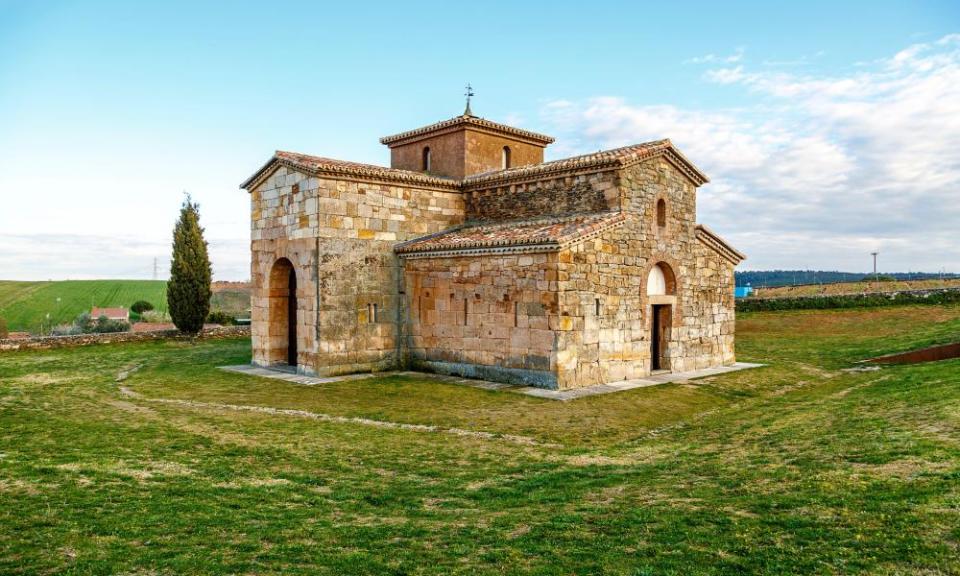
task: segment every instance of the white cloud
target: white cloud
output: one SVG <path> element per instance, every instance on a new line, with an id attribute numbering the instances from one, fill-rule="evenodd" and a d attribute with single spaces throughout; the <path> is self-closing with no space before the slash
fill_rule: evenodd
<path id="1" fill-rule="evenodd" d="M 881 247 L 887 269 L 960 269 L 960 243 L 955 230 L 960 227 L 960 75 L 960 35 L 951 35 L 931 43 L 917 44 L 847 75 L 789 74 L 779 70 L 752 70 L 742 64 L 706 70 L 704 80 L 734 89 L 743 88 L 750 108 L 715 111 L 632 104 L 620 98 L 601 97 L 544 108 L 545 121 L 574 143 L 561 153 L 575 153 L 668 136 L 714 179 L 700 192 L 700 218 L 724 233 L 750 256 L 747 267 L 866 268 L 869 251 Z"/>
<path id="2" fill-rule="evenodd" d="M 7 280 L 82 279 L 144 279 L 152 277 L 154 257 L 157 261 L 159 279 L 168 279 L 169 272 L 170 242 L 147 240 L 134 236 L 113 236 L 70 234 L 0 234 L 0 270 L 5 271 L 0 277 Z M 246 239 L 224 239 L 212 238 L 207 241 L 215 280 L 241 280 L 249 278 L 249 245 Z M 55 276 L 51 279 L 50 272 L 55 270 Z"/>
<path id="3" fill-rule="evenodd" d="M 732 63 L 740 62 L 743 58 L 745 53 L 745 47 L 738 47 L 732 54 L 724 56 L 711 53 L 701 56 L 690 58 L 683 63 L 694 64 Z"/>

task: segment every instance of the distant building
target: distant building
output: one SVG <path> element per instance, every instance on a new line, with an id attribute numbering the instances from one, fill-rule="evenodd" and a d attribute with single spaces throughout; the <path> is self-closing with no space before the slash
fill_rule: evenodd
<path id="1" fill-rule="evenodd" d="M 752 286 L 739 286 L 735 288 L 735 298 L 745 298 L 750 296 L 753 292 Z"/>
<path id="2" fill-rule="evenodd" d="M 126 322 L 129 322 L 129 311 L 125 308 L 106 308 L 94 307 L 90 314 L 92 319 L 96 320 L 103 316 L 107 317 L 110 320 Z"/>
<path id="3" fill-rule="evenodd" d="M 666 139 L 544 163 L 543 151 L 553 138 L 472 116 L 469 109 L 461 116 L 381 139 L 391 150 L 391 168 L 279 151 L 241 186 L 250 192 L 252 235 L 252 361 L 258 365 L 291 365 L 301 373 L 325 375 L 412 367 L 459 375 L 563 389 L 643 377 L 658 371 L 680 372 L 734 363 L 734 268 L 745 256 L 696 220 L 696 191 L 708 178 Z"/>

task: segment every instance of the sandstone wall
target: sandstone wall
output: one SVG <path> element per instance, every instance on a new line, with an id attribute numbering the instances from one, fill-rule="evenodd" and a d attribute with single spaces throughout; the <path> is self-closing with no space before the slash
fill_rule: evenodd
<path id="1" fill-rule="evenodd" d="M 472 190 L 465 194 L 468 220 L 495 220 L 566 214 L 576 212 L 604 211 L 618 208 L 621 201 L 615 172 L 599 173 L 548 179 L 536 182 Z"/>
<path id="2" fill-rule="evenodd" d="M 428 146 L 431 151 L 431 174 L 459 179 L 475 174 L 502 169 L 502 152 L 504 145 L 511 149 L 511 167 L 535 164 L 543 162 L 544 148 L 512 138 L 471 129 L 454 131 L 425 138 L 407 144 L 397 145 L 391 148 L 391 167 L 406 170 L 423 172 L 423 149 Z"/>
<path id="3" fill-rule="evenodd" d="M 398 340 L 401 305 L 399 290 L 401 278 L 400 263 L 391 250 L 397 242 L 443 230 L 463 221 L 464 209 L 460 193 L 385 184 L 317 178 L 281 167 L 251 192 L 252 236 L 252 331 L 254 363 L 265 365 L 282 362 L 270 329 L 270 271 L 279 258 L 288 258 L 297 270 L 297 312 L 298 365 L 304 373 L 329 374 L 384 368 L 395 365 L 398 359 Z"/>
<path id="4" fill-rule="evenodd" d="M 733 362 L 733 266 L 695 237 L 695 186 L 665 160 L 651 160 L 623 171 L 620 181 L 621 205 L 632 217 L 623 225 L 559 253 L 560 315 L 569 318 L 574 329 L 558 335 L 558 387 L 567 388 L 647 376 L 651 369 L 652 303 L 672 304 L 670 340 L 664 353 L 671 371 L 685 371 Z M 650 268 L 659 263 L 668 265 L 677 280 L 673 297 L 647 297 L 646 283 Z M 663 199 L 667 206 L 666 226 L 657 226 L 656 203 Z"/>
<path id="5" fill-rule="evenodd" d="M 405 261 L 405 269 L 409 333 L 407 339 L 410 364 L 439 372 L 554 388 L 556 384 L 555 369 L 556 331 L 565 321 L 558 315 L 556 269 L 557 253 L 547 254 L 475 256 L 470 257 L 414 258 Z"/>

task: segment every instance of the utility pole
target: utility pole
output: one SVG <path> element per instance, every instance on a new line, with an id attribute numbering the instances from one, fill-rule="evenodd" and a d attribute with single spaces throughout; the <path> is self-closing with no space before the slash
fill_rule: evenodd
<path id="1" fill-rule="evenodd" d="M 877 258 L 879 251 L 875 251 L 871 253 L 871 254 L 873 258 L 873 270 L 875 281 L 876 282 L 878 282 L 877 265 Z"/>
<path id="2" fill-rule="evenodd" d="M 157 280 L 158 278 L 158 266 L 157 259 L 158 258 L 154 257 L 153 262 L 153 280 Z"/>

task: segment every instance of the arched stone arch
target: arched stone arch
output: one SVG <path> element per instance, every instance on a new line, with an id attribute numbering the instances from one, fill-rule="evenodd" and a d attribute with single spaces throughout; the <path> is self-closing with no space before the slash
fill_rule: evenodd
<path id="1" fill-rule="evenodd" d="M 650 264 L 644 272 L 640 288 L 640 295 L 646 298 L 650 296 L 679 296 L 679 287 L 677 281 L 677 276 L 674 271 L 676 267 L 672 260 L 673 259 L 665 258 L 653 258 Z M 659 294 L 652 294 L 649 285 L 651 274 L 655 275 L 659 274 L 663 279 L 663 292 Z"/>
<path id="2" fill-rule="evenodd" d="M 298 326 L 297 273 L 296 268 L 288 258 L 282 256 L 273 263 L 269 274 L 268 303 L 268 315 L 267 353 L 270 364 L 297 366 L 299 349 L 298 344 Z"/>
<path id="3" fill-rule="evenodd" d="M 654 259 L 645 270 L 644 285 L 641 297 L 644 302 L 643 307 L 646 319 L 645 327 L 650 345 L 649 366 L 650 371 L 672 370 L 673 348 L 677 345 L 675 328 L 680 326 L 681 304 L 679 300 L 678 285 L 673 265 L 663 259 Z"/>

